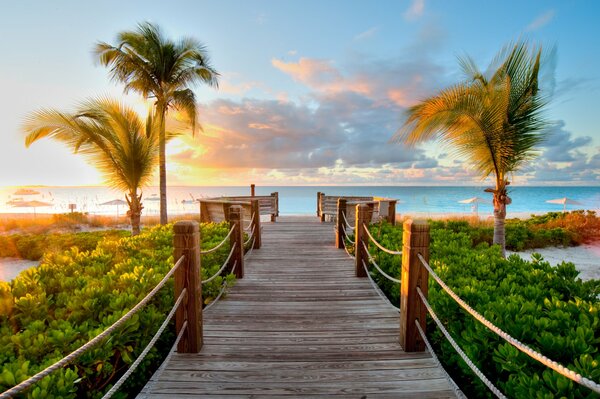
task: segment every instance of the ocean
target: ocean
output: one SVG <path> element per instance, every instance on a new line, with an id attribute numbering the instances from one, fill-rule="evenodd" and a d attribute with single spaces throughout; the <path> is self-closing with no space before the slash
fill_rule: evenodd
<path id="1" fill-rule="evenodd" d="M 472 214 L 475 210 L 481 215 L 492 214 L 491 194 L 484 193 L 484 187 L 450 186 L 437 187 L 425 186 L 256 186 L 256 195 L 267 195 L 273 192 L 279 192 L 280 215 L 316 214 L 316 192 L 323 192 L 332 195 L 379 196 L 399 199 L 396 213 L 403 214 L 417 213 L 422 214 Z M 30 187 L 36 193 L 21 194 L 14 188 L 0 188 L 0 213 L 62 213 L 69 212 L 69 204 L 75 204 L 77 211 L 103 215 L 125 214 L 127 205 L 101 205 L 106 202 L 117 199 L 124 199 L 124 195 L 104 187 Z M 508 207 L 508 212 L 517 214 L 540 213 L 551 211 L 561 211 L 564 206 L 545 202 L 549 200 L 567 197 L 579 203 L 575 205 L 567 205 L 567 210 L 580 209 L 600 210 L 600 187 L 591 186 L 579 187 L 570 186 L 524 187 L 515 186 L 510 188 L 510 196 L 514 202 Z M 191 186 L 174 186 L 168 188 L 168 210 L 171 215 L 198 212 L 198 205 L 193 202 L 194 199 L 219 196 L 250 194 L 250 186 L 229 186 L 213 187 Z M 144 215 L 157 215 L 159 210 L 158 187 L 149 187 L 143 191 Z M 485 202 L 477 205 L 478 210 L 471 204 L 465 204 L 458 202 L 473 197 L 481 197 Z M 15 204 L 26 205 L 38 200 L 36 207 L 14 207 Z"/>

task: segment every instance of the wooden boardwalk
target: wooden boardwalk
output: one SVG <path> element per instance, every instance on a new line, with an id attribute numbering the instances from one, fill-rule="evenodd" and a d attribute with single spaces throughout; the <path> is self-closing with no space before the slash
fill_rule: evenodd
<path id="1" fill-rule="evenodd" d="M 319 223 L 317 217 L 282 217 L 275 223 L 265 223 L 261 250 L 255 250 L 247 259 L 244 278 L 238 281 L 227 297 L 204 314 L 204 346 L 199 354 L 174 354 L 161 373 L 156 374 L 139 397 L 154 398 L 222 397 L 230 399 L 256 397 L 323 397 L 340 396 L 354 398 L 445 398 L 456 397 L 443 372 L 427 353 L 404 353 L 398 342 L 398 313 L 379 298 L 367 279 L 354 277 L 354 264 L 344 251 L 334 248 L 332 223 Z"/>

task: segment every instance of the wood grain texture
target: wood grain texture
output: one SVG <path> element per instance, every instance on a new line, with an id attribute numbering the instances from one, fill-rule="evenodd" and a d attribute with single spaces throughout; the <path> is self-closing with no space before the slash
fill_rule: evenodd
<path id="1" fill-rule="evenodd" d="M 405 353 L 398 342 L 398 313 L 379 298 L 366 279 L 355 278 L 353 262 L 344 251 L 335 248 L 333 224 L 319 222 L 319 217 L 280 217 L 277 223 L 265 223 L 261 249 L 255 249 L 246 261 L 244 278 L 237 281 L 228 296 L 204 314 L 204 346 L 199 354 L 174 353 L 162 372 L 156 374 L 142 392 L 139 398 L 287 398 L 296 397 L 319 398 L 329 397 L 372 398 L 454 398 L 454 394 L 443 372 L 426 352 Z"/>

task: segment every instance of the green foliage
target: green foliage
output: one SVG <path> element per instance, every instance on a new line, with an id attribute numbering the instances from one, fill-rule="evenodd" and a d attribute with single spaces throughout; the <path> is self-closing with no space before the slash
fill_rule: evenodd
<path id="1" fill-rule="evenodd" d="M 14 257 L 32 260 L 40 260 L 44 254 L 64 251 L 72 247 L 76 247 L 83 251 L 90 251 L 96 248 L 98 242 L 105 238 L 117 239 L 128 236 L 130 232 L 119 230 L 111 230 L 107 231 L 101 231 L 77 233 L 30 234 L 16 234 L 5 236 L 0 236 L 0 257 Z"/>
<path id="2" fill-rule="evenodd" d="M 517 339 L 559 363 L 595 381 L 600 380 L 600 280 L 582 282 L 573 264 L 565 262 L 553 268 L 537 254 L 530 263 L 515 255 L 503 260 L 498 246 L 489 246 L 485 241 L 476 243 L 474 239 L 480 232 L 470 232 L 467 222 L 431 222 L 430 264 L 439 276 L 465 301 L 496 325 Z M 521 398 L 596 398 L 591 391 L 563 377 L 522 353 L 490 331 L 459 307 L 431 278 L 429 288 L 429 301 L 450 333 L 471 359 L 508 397 Z M 468 397 L 491 397 L 486 388 L 459 357 L 429 318 L 428 333 L 445 367 Z M 385 248 L 400 248 L 402 240 L 402 227 L 384 224 L 371 227 L 372 233 Z M 371 244 L 370 251 L 388 274 L 398 277 L 400 272 L 399 259 L 382 254 Z M 393 303 L 398 303 L 398 285 L 383 280 L 377 271 L 371 271 L 372 275 Z M 526 239 L 530 232 L 519 226 L 517 236 Z"/>
<path id="3" fill-rule="evenodd" d="M 143 298 L 173 266 L 172 226 L 168 225 L 145 230 L 140 236 L 131 237 L 107 236 L 92 251 L 84 251 L 75 247 L 65 251 L 46 254 L 40 266 L 25 271 L 10 283 L 0 283 L 0 392 L 8 389 L 57 361 L 106 329 Z M 47 376 L 20 397 L 33 398 L 97 398 L 113 384 L 139 355 L 174 304 L 172 278 L 146 307 L 103 343 L 85 353 L 71 365 Z M 116 397 L 133 397 L 146 382 L 169 350 L 174 339 L 174 327 L 170 326 L 145 360 L 125 384 Z M 210 248 L 217 244 L 226 236 L 228 229 L 226 224 L 201 224 L 202 248 Z M 229 251 L 227 244 L 215 252 L 202 258 L 202 278 L 206 279 L 218 270 Z M 204 301 L 208 302 L 218 293 L 224 278 L 231 286 L 234 276 L 217 278 L 203 287 Z"/>

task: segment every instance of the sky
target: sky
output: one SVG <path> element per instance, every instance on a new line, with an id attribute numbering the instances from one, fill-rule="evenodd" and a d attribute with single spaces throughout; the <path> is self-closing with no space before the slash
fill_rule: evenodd
<path id="1" fill-rule="evenodd" d="M 543 87 L 554 94 L 545 114 L 551 123 L 538 157 L 513 176 L 515 184 L 542 185 L 598 185 L 600 181 L 600 129 L 596 121 L 600 106 L 600 3 L 595 1 L 452 1 L 438 0 L 374 1 L 324 0 L 282 1 L 233 0 L 211 1 L 21 1 L 3 2 L 0 17 L 0 122 L 0 186 L 33 185 L 101 185 L 104 179 L 85 159 L 56 142 L 42 140 L 25 149 L 21 125 L 29 114 L 44 107 L 71 112 L 82 100 L 102 95 L 121 99 L 143 114 L 147 107 L 138 95 L 123 95 L 123 86 L 110 80 L 107 69 L 95 63 L 91 48 L 99 41 L 116 44 L 116 34 L 146 20 L 158 24 L 169 38 L 194 37 L 206 45 L 212 64 L 221 74 L 218 90 L 204 86 L 194 87 L 203 131 L 174 140 L 168 147 L 168 185 L 310 185 L 482 185 L 467 163 L 441 143 L 431 142 L 412 148 L 389 141 L 404 121 L 406 108 L 463 79 L 456 57 L 470 55 L 483 71 L 498 51 L 513 40 L 525 39 L 557 52 Z"/>

